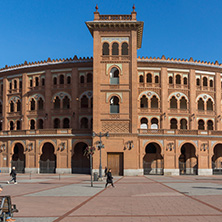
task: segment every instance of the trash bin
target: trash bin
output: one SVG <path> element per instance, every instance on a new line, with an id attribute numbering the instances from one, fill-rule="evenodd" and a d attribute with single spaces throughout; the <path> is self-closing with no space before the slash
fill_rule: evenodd
<path id="1" fill-rule="evenodd" d="M 98 173 L 96 172 L 94 172 L 93 176 L 94 174 L 94 181 L 98 181 Z"/>

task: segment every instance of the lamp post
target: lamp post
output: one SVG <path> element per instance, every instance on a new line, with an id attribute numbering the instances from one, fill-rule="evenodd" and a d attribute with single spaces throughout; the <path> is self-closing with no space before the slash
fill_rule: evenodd
<path id="1" fill-rule="evenodd" d="M 97 134 L 98 133 L 93 132 L 93 137 L 99 137 L 100 139 L 99 144 L 98 148 L 99 146 L 100 152 L 100 157 L 99 172 L 99 178 L 102 178 L 102 170 L 101 155 L 101 149 L 104 148 L 104 144 L 103 146 L 101 138 L 107 136 L 105 137 L 109 137 L 109 133 L 108 132 L 104 133 L 101 132 Z"/>

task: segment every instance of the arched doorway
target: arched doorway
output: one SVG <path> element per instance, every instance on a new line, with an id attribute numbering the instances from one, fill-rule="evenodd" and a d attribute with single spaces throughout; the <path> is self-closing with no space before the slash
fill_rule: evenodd
<path id="1" fill-rule="evenodd" d="M 214 154 L 212 158 L 212 164 L 213 174 L 222 174 L 222 144 L 217 144 L 214 148 Z"/>
<path id="2" fill-rule="evenodd" d="M 196 154 L 196 150 L 194 146 L 190 143 L 185 143 L 181 148 L 181 154 L 179 158 L 179 165 L 180 175 L 197 175 L 198 171 L 198 160 Z"/>
<path id="3" fill-rule="evenodd" d="M 56 155 L 54 153 L 55 150 L 53 145 L 50 143 L 48 142 L 44 144 L 42 149 L 42 153 L 40 157 L 40 173 L 56 173 Z"/>
<path id="4" fill-rule="evenodd" d="M 145 151 L 146 153 L 143 158 L 143 161 L 144 175 L 154 174 L 155 175 L 162 175 L 163 173 L 163 158 L 161 154 L 161 150 L 160 146 L 156 143 L 150 143 L 146 146 Z"/>
<path id="5" fill-rule="evenodd" d="M 75 145 L 74 150 L 72 157 L 72 173 L 79 173 L 86 174 L 90 174 L 90 159 L 85 156 L 84 155 L 85 150 L 87 146 L 88 145 L 82 142 L 80 142 Z"/>
<path id="6" fill-rule="evenodd" d="M 15 166 L 17 172 L 20 173 L 25 173 L 25 159 L 24 148 L 22 144 L 20 143 L 16 143 L 14 147 L 12 158 L 11 165 L 12 167 Z"/>

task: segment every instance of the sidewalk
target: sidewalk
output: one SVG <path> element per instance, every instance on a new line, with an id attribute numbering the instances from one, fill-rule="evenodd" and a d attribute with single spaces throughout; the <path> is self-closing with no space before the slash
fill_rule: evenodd
<path id="1" fill-rule="evenodd" d="M 105 181 L 94 182 L 94 187 L 91 187 L 89 175 L 62 175 L 59 180 L 59 175 L 31 175 L 31 180 L 29 174 L 22 174 L 18 175 L 18 184 L 5 184 L 9 178 L 9 174 L 1 174 L 0 184 L 4 187 L 2 195 L 11 195 L 13 204 L 16 204 L 20 212 L 14 214 L 15 221 L 34 222 L 68 221 L 83 222 L 87 221 L 94 222 L 103 221 L 107 222 L 130 221 L 149 221 L 153 222 L 160 221 L 174 222 L 179 221 L 212 221 L 216 222 L 222 221 L 222 176 L 209 176 L 205 177 L 197 176 L 179 176 L 175 177 L 157 176 L 125 177 L 114 177 L 116 188 L 109 187 L 104 190 Z"/>

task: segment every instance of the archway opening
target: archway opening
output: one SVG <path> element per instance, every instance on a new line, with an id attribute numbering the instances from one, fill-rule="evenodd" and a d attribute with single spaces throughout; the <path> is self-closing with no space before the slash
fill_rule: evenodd
<path id="1" fill-rule="evenodd" d="M 220 174 L 221 176 L 222 172 L 222 144 L 217 144 L 214 148 L 214 155 L 212 157 L 212 164 L 213 174 L 217 175 Z"/>
<path id="2" fill-rule="evenodd" d="M 15 166 L 17 172 L 20 173 L 25 173 L 25 159 L 24 148 L 22 144 L 20 143 L 16 143 L 14 147 L 13 152 L 11 164 L 12 167 Z"/>
<path id="3" fill-rule="evenodd" d="M 90 163 L 89 158 L 87 158 L 84 154 L 85 150 L 87 146 L 87 144 L 82 142 L 78 142 L 73 149 L 72 162 L 72 173 L 90 174 Z"/>
<path id="4" fill-rule="evenodd" d="M 145 148 L 145 153 L 146 153 L 143 158 L 143 161 L 144 175 L 163 175 L 163 158 L 161 154 L 161 150 L 160 146 L 156 143 L 149 143 Z"/>
<path id="5" fill-rule="evenodd" d="M 185 143 L 181 148 L 181 154 L 179 158 L 179 165 L 180 175 L 197 175 L 198 171 L 198 160 L 196 154 L 196 150 L 194 146 L 190 143 Z"/>
<path id="6" fill-rule="evenodd" d="M 56 173 L 56 155 L 54 153 L 55 149 L 53 145 L 50 143 L 48 142 L 44 144 L 42 149 L 42 153 L 40 157 L 40 173 Z"/>

